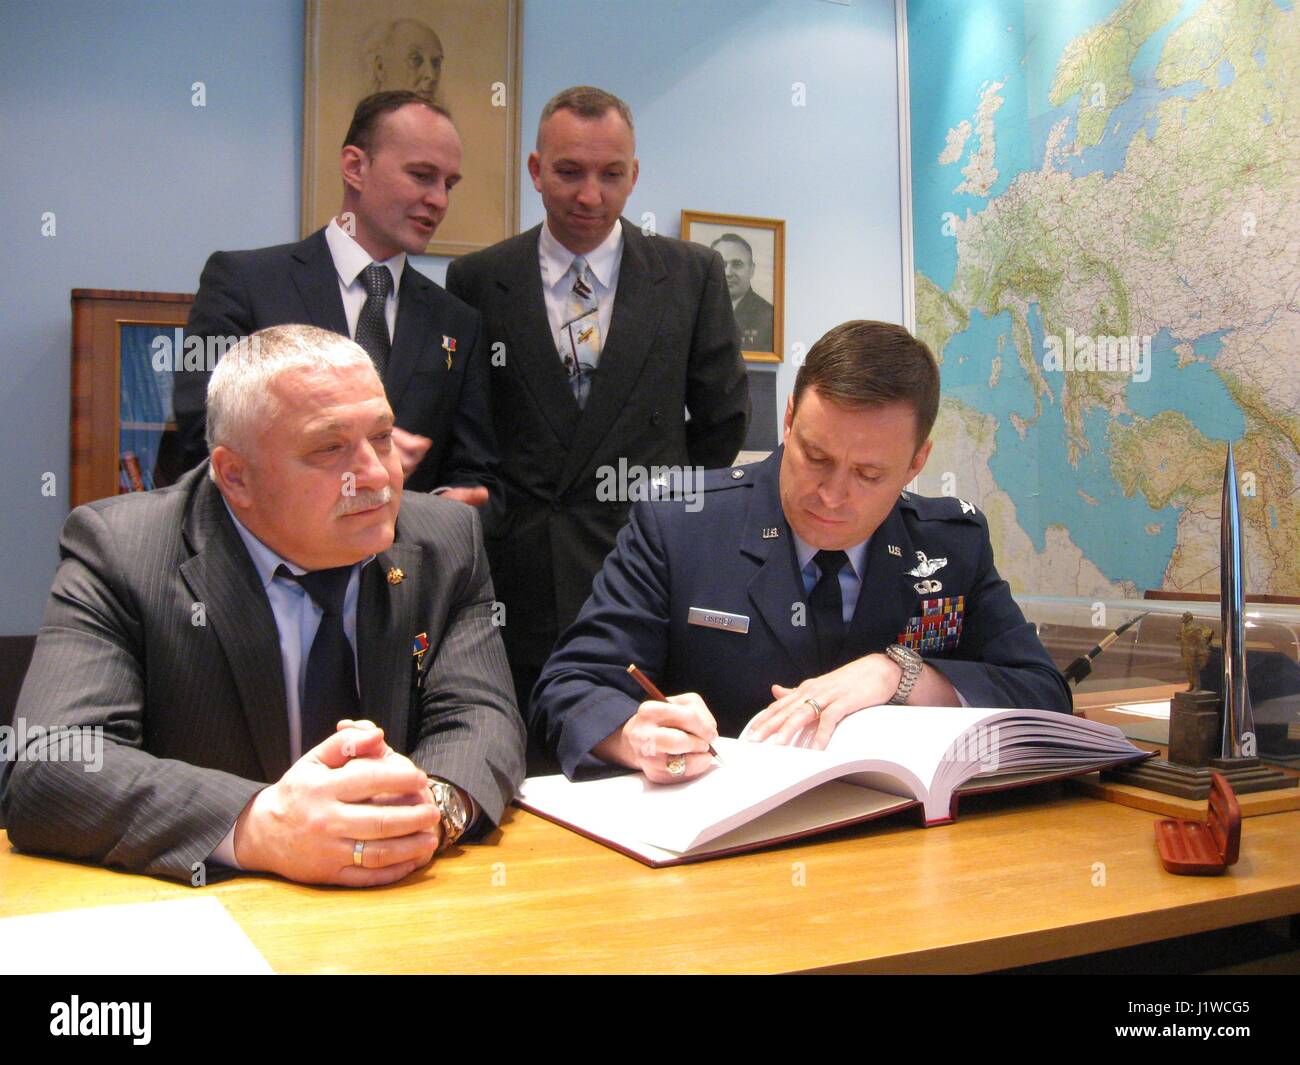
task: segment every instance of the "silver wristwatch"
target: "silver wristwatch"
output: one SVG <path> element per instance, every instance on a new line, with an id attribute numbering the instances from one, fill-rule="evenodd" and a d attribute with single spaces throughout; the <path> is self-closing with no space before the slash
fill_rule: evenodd
<path id="1" fill-rule="evenodd" d="M 897 689 L 888 704 L 902 704 L 907 700 L 922 670 L 924 662 L 921 656 L 911 649 L 895 643 L 887 648 L 884 653 L 902 669 L 902 675 Z"/>
<path id="2" fill-rule="evenodd" d="M 439 808 L 443 830 L 441 843 L 438 849 L 438 854 L 447 849 L 460 839 L 468 826 L 469 811 L 459 792 L 453 785 L 436 778 L 430 778 L 429 787 L 435 803 Z"/>

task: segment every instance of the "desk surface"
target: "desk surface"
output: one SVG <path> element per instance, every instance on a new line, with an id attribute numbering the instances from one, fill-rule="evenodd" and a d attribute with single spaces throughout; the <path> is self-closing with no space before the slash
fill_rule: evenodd
<path id="1" fill-rule="evenodd" d="M 524 811 L 508 810 L 504 826 L 489 842 L 462 848 L 395 886 L 367 891 L 311 888 L 264 877 L 241 877 L 201 889 L 216 895 L 278 972 L 762 972 L 816 970 L 875 972 L 973 972 L 1057 959 L 1300 912 L 1300 811 L 1254 818 L 1245 823 L 1240 861 L 1222 878 L 1175 877 L 1162 871 L 1154 847 L 1152 815 L 1079 795 L 1064 784 L 1050 784 L 1010 793 L 967 798 L 957 823 L 923 830 L 908 814 L 841 832 L 823 841 L 656 871 Z M 14 852 L 0 833 L 0 916 L 192 896 L 189 886 Z"/>

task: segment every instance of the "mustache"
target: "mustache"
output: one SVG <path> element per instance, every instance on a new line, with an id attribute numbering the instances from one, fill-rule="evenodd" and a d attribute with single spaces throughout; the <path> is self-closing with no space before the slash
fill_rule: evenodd
<path id="1" fill-rule="evenodd" d="M 334 509 L 334 516 L 338 517 L 380 506 L 388 505 L 392 498 L 392 490 L 390 486 L 385 486 L 381 489 L 375 490 L 362 490 L 353 495 L 343 495 Z"/>

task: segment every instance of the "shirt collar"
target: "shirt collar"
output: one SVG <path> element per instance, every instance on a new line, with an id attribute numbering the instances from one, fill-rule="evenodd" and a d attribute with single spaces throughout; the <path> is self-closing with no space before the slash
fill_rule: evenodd
<path id="1" fill-rule="evenodd" d="M 863 578 L 866 552 L 870 542 L 869 538 L 857 544 L 844 549 L 856 577 L 861 582 Z M 814 557 L 819 549 L 807 544 L 791 527 L 791 534 L 794 540 L 797 558 L 801 572 L 807 570 Z"/>
<path id="2" fill-rule="evenodd" d="M 278 567 L 282 565 L 292 573 L 298 575 L 308 572 L 301 567 L 285 559 L 266 545 L 244 526 L 223 496 L 223 503 L 248 551 L 262 586 L 265 590 L 275 577 Z M 361 569 L 376 557 L 372 554 L 360 562 Z"/>
<path id="3" fill-rule="evenodd" d="M 361 272 L 374 261 L 362 246 L 338 224 L 337 218 L 331 220 L 325 231 L 325 236 L 337 274 L 345 287 L 351 287 L 356 281 Z M 406 252 L 400 251 L 395 255 L 379 264 L 388 268 L 393 278 L 393 293 L 397 292 L 406 260 Z"/>
<path id="4" fill-rule="evenodd" d="M 584 256 L 598 283 L 606 290 L 611 287 L 616 268 L 621 258 L 623 243 L 622 222 L 618 221 L 600 245 Z M 543 266 L 548 286 L 553 288 L 561 282 L 570 270 L 576 254 L 565 247 L 551 232 L 548 220 L 543 222 L 539 239 L 539 256 Z"/>

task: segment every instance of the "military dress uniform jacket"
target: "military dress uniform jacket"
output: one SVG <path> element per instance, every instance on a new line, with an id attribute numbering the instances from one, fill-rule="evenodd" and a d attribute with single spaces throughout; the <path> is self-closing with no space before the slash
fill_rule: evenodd
<path id="1" fill-rule="evenodd" d="M 779 503 L 780 449 L 761 464 L 706 474 L 703 497 L 638 503 L 597 579 L 591 596 L 542 672 L 531 713 L 570 778 L 606 767 L 588 752 L 629 718 L 645 697 L 625 670 L 634 661 L 668 694 L 697 691 L 709 706 L 723 735 L 736 736 L 752 716 L 771 702 L 771 683 L 793 687 L 819 673 L 817 646 L 791 533 Z M 840 664 L 902 642 L 940 671 L 972 706 L 1072 710 L 1070 690 L 996 571 L 985 518 L 971 505 L 956 498 L 930 498 L 904 493 L 869 542 L 862 590 L 846 636 Z"/>

